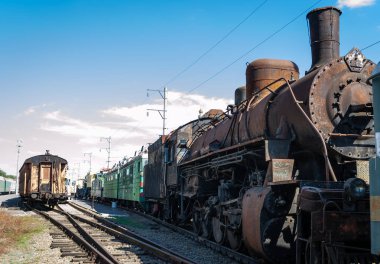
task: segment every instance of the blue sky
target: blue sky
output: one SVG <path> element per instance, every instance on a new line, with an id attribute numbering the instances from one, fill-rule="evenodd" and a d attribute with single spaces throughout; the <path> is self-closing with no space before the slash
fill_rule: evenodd
<path id="1" fill-rule="evenodd" d="M 145 114 L 145 108 L 160 108 L 161 101 L 159 95 L 146 96 L 146 89 L 159 89 L 220 39 L 264 1 L 199 1 L 146 1 L 48 0 L 44 1 L 32 0 L 0 0 L 0 82 L 2 105 L 0 131 L 0 167 L 13 174 L 16 169 L 16 140 L 22 137 L 24 144 L 20 160 L 48 149 L 74 163 L 83 163 L 83 152 L 94 152 L 94 165 L 99 168 L 105 164 L 105 153 L 97 151 L 102 145 L 98 136 L 112 136 L 114 149 L 113 161 L 134 152 L 138 145 L 154 141 L 161 130 L 161 121 L 158 114 L 152 113 L 148 119 Z M 231 100 L 235 89 L 245 83 L 245 63 L 258 58 L 270 58 L 289 59 L 298 64 L 301 74 L 309 68 L 311 62 L 305 14 L 267 42 L 191 93 L 186 93 L 195 87 L 249 50 L 316 2 L 318 7 L 333 5 L 341 7 L 341 56 L 355 46 L 363 48 L 380 39 L 380 3 L 374 0 L 320 1 L 268 1 L 227 38 L 195 65 L 174 81 L 168 84 L 170 109 L 168 115 L 170 129 L 195 117 L 199 108 L 222 107 Z M 380 59 L 380 44 L 364 50 L 364 55 L 377 63 Z"/>

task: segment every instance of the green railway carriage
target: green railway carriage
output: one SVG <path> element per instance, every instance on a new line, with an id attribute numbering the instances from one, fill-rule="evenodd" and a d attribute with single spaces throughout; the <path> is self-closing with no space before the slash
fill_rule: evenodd
<path id="1" fill-rule="evenodd" d="M 99 173 L 95 174 L 95 176 L 91 184 L 91 198 L 95 198 L 100 200 L 103 196 L 104 177 L 104 176 L 102 172 Z"/>
<path id="2" fill-rule="evenodd" d="M 144 194 L 143 190 L 144 184 L 143 168 L 147 163 L 147 155 L 146 151 L 142 151 L 141 153 L 113 167 L 112 170 L 104 174 L 103 191 L 103 197 L 107 199 L 118 200 L 122 203 L 127 205 L 132 204 L 138 203 L 142 204 L 144 201 Z"/>
<path id="3" fill-rule="evenodd" d="M 0 176 L 0 194 L 4 194 L 13 193 L 15 192 L 15 181 L 11 179 Z"/>
<path id="4" fill-rule="evenodd" d="M 117 184 L 118 180 L 117 178 L 118 174 L 118 170 L 117 168 L 113 168 L 113 169 L 109 171 L 104 174 L 104 185 L 103 194 L 104 198 L 115 199 L 117 199 Z"/>

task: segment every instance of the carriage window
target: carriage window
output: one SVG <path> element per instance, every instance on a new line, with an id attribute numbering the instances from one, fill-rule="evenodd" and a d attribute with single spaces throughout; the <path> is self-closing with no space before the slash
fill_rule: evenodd
<path id="1" fill-rule="evenodd" d="M 169 163 L 173 162 L 174 158 L 174 150 L 175 150 L 173 145 L 170 143 L 169 143 L 165 146 L 164 151 L 164 155 L 165 163 Z"/>

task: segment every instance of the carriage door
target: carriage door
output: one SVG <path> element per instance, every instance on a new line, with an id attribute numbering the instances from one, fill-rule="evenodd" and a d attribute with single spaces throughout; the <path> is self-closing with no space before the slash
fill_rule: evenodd
<path id="1" fill-rule="evenodd" d="M 51 186 L 50 181 L 51 183 L 52 168 L 51 163 L 41 163 L 40 166 L 40 192 L 51 192 Z"/>

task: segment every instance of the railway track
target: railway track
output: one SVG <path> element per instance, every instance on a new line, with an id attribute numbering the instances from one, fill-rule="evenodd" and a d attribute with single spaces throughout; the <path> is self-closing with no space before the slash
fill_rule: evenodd
<path id="1" fill-rule="evenodd" d="M 73 208 L 69 205 L 59 205 L 56 209 L 50 210 L 33 208 L 33 211 L 41 215 L 47 219 L 64 232 L 57 231 L 52 233 L 53 239 L 52 247 L 61 247 L 62 256 L 73 256 L 73 262 L 84 263 L 176 263 L 195 263 L 190 260 L 175 253 L 151 241 L 119 228 L 115 225 L 112 227 L 104 222 L 98 220 L 93 217 L 86 215 L 82 212 Z"/>
<path id="2" fill-rule="evenodd" d="M 137 214 L 152 221 L 168 228 L 188 238 L 193 240 L 214 251 L 227 257 L 233 261 L 233 260 L 239 263 L 252 264 L 261 264 L 265 262 L 261 259 L 251 257 L 241 253 L 231 250 L 231 249 L 196 235 L 192 232 L 180 227 L 171 224 L 149 215 L 136 211 L 132 211 L 126 208 L 122 208 L 132 213 Z M 80 205 L 74 202 L 69 202 L 70 205 L 81 211 L 86 214 L 112 226 L 115 226 L 115 228 L 120 228 L 125 229 L 118 225 L 106 219 L 105 219 L 96 212 Z"/>

